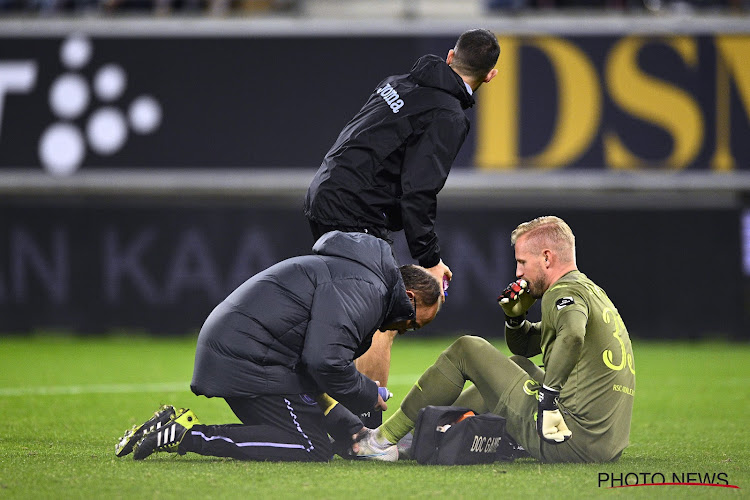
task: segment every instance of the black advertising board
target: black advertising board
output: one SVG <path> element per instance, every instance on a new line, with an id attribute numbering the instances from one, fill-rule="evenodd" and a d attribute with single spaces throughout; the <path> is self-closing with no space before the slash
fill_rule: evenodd
<path id="1" fill-rule="evenodd" d="M 233 203 L 187 202 L 164 203 L 127 200 L 101 200 L 88 203 L 37 201 L 0 204 L 0 333 L 20 333 L 48 328 L 99 334 L 118 329 L 143 330 L 158 334 L 179 334 L 197 331 L 212 308 L 247 277 L 285 258 L 309 252 L 313 242 L 300 208 Z M 740 253 L 740 212 L 726 209 L 703 210 L 624 211 L 567 209 L 557 211 L 576 232 L 578 267 L 609 293 L 634 337 L 687 338 L 717 335 L 748 338 L 741 326 L 743 280 Z M 436 321 L 418 335 L 469 333 L 489 337 L 502 335 L 503 315 L 496 301 L 497 294 L 514 278 L 515 263 L 508 235 L 517 224 L 540 215 L 537 209 L 513 210 L 476 207 L 442 209 L 438 227 L 444 260 L 455 273 L 446 305 Z M 395 252 L 400 263 L 410 262 L 402 234 L 397 233 Z M 711 315 L 693 305 L 714 292 L 722 297 L 711 301 Z"/>
<path id="2" fill-rule="evenodd" d="M 243 35 L 160 36 L 156 33 L 138 36 L 73 33 L 59 36 L 2 37 L 0 47 L 0 168 L 42 169 L 65 176 L 82 168 L 221 168 L 316 167 L 342 128 L 384 76 L 408 72 L 417 57 L 430 52 L 445 57 L 456 36 L 430 35 Z M 743 34 L 701 33 L 696 34 L 516 35 L 498 34 L 502 49 L 497 79 L 477 92 L 477 104 L 470 112 L 472 130 L 455 166 L 500 171 L 525 169 L 662 170 L 738 171 L 750 169 L 750 65 L 750 36 Z"/>

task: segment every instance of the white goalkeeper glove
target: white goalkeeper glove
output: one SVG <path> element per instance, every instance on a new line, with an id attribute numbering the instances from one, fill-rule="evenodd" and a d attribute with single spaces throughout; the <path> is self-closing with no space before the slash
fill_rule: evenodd
<path id="1" fill-rule="evenodd" d="M 572 432 L 568 428 L 558 407 L 557 400 L 559 396 L 559 392 L 545 386 L 541 386 L 538 392 L 537 432 L 542 440 L 550 444 L 559 444 L 567 440 L 572 436 Z"/>

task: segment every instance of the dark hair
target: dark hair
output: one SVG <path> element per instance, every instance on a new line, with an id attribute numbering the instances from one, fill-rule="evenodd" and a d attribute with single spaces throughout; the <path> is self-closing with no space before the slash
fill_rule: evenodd
<path id="1" fill-rule="evenodd" d="M 481 82 L 496 64 L 500 53 L 500 48 L 496 36 L 491 31 L 484 29 L 472 29 L 461 34 L 456 43 L 454 50 L 454 58 L 452 64 L 458 72 L 477 81 Z"/>
<path id="2" fill-rule="evenodd" d="M 441 286 L 436 279 L 423 268 L 415 265 L 404 265 L 399 268 L 404 282 L 405 288 L 414 292 L 416 297 L 418 298 L 418 302 L 427 306 L 431 306 L 436 303 L 441 294 Z"/>

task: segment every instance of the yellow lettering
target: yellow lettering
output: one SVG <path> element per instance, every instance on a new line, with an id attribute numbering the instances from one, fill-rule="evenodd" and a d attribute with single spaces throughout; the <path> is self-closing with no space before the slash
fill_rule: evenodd
<path id="1" fill-rule="evenodd" d="M 522 159 L 519 152 L 520 82 L 520 54 L 521 42 L 518 38 L 498 37 L 502 50 L 500 62 L 500 76 L 490 85 L 483 89 L 478 98 L 478 123 L 476 163 L 482 169 L 510 169 L 521 163 L 547 168 L 558 168 L 574 162 L 588 149 L 598 129 L 601 118 L 602 101 L 601 90 L 596 70 L 585 53 L 573 43 L 560 38 L 548 37 L 537 37 L 525 40 L 527 44 L 538 48 L 549 58 L 557 79 L 558 99 L 557 119 L 551 139 L 545 150 L 529 158 Z"/>
<path id="2" fill-rule="evenodd" d="M 500 74 L 491 84 L 483 87 L 481 92 L 477 94 L 477 121 L 478 125 L 475 161 L 480 169 L 511 169 L 520 163 L 518 148 L 519 140 L 519 118 L 520 40 L 516 38 L 498 36 L 501 52 L 499 62 Z"/>
<path id="3" fill-rule="evenodd" d="M 634 396 L 634 389 L 621 385 L 617 384 L 613 384 L 613 391 L 620 392 L 622 392 L 629 395 Z"/>
<path id="4" fill-rule="evenodd" d="M 538 389 L 534 389 L 533 387 L 538 387 L 538 383 L 533 380 L 529 379 L 528 379 L 524 382 L 523 389 L 523 390 L 527 395 L 532 396 L 536 398 L 538 397 Z"/>
<path id="5" fill-rule="evenodd" d="M 621 362 L 615 366 L 614 362 L 612 350 L 608 349 L 604 350 L 602 355 L 604 364 L 609 368 L 615 371 L 623 370 L 626 362 L 626 349 L 623 341 L 620 336 L 620 331 L 621 325 L 624 331 L 624 324 L 620 316 L 615 312 L 608 308 L 605 308 L 602 313 L 602 319 L 607 325 L 614 321 L 614 326 L 615 328 L 612 334 L 615 339 L 619 342 L 621 349 Z"/>
<path id="6" fill-rule="evenodd" d="M 716 58 L 717 67 L 716 82 L 716 148 L 710 163 L 712 169 L 720 171 L 728 171 L 736 168 L 736 161 L 731 152 L 731 136 L 730 77 L 734 77 L 735 83 L 747 116 L 750 116 L 750 67 L 747 63 L 750 52 L 750 39 L 746 36 L 719 36 L 715 41 L 717 53 Z"/>
<path id="7" fill-rule="evenodd" d="M 612 99 L 624 110 L 636 117 L 659 126 L 668 132 L 673 140 L 672 152 L 663 162 L 663 166 L 673 169 L 682 169 L 695 159 L 703 143 L 704 131 L 704 123 L 701 109 L 692 96 L 685 91 L 642 72 L 638 66 L 638 54 L 649 39 L 634 36 L 621 39 L 613 48 L 605 69 L 605 80 Z M 648 166 L 648 162 L 630 151 L 614 131 L 609 130 L 604 133 L 604 153 L 607 166 L 618 169 L 627 169 Z M 691 69 L 696 69 L 698 61 L 697 43 L 694 39 L 686 37 L 670 37 L 661 40 L 673 49 Z"/>
<path id="8" fill-rule="evenodd" d="M 634 363 L 632 355 L 628 353 L 627 356 L 627 362 L 629 370 L 634 376 L 636 372 L 635 373 Z"/>
<path id="9" fill-rule="evenodd" d="M 573 43 L 564 39 L 549 37 L 540 37 L 531 39 L 531 44 L 542 50 L 549 58 L 557 78 L 558 94 L 557 120 L 552 138 L 546 150 L 528 159 L 525 163 L 547 168 L 558 168 L 574 162 L 588 149 L 599 127 L 601 116 L 602 101 L 601 90 L 596 70 L 585 53 Z"/>

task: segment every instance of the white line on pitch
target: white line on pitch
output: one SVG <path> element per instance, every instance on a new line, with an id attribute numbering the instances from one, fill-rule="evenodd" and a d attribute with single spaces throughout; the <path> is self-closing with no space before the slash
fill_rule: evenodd
<path id="1" fill-rule="evenodd" d="M 130 393 L 142 393 L 188 391 L 190 386 L 189 382 L 166 382 L 162 383 L 103 384 L 80 385 L 64 386 L 40 386 L 8 388 L 0 388 L 0 397 L 36 395 L 68 395 L 91 394 Z M 390 385 L 410 385 L 418 381 L 419 375 L 409 374 L 394 374 L 388 378 Z"/>
<path id="2" fill-rule="evenodd" d="M 70 386 L 48 386 L 5 388 L 0 388 L 0 396 L 52 395 L 63 395 L 124 393 L 153 392 L 188 391 L 190 386 L 189 382 L 172 382 L 170 383 L 115 384 L 76 385 Z"/>

